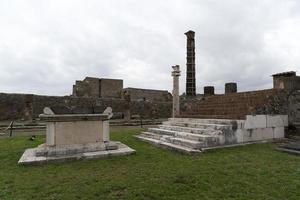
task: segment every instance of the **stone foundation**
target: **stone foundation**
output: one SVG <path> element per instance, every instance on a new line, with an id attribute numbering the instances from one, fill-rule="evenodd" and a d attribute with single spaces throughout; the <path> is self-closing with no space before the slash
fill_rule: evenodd
<path id="1" fill-rule="evenodd" d="M 288 124 L 288 117 L 285 115 L 260 115 L 252 116 L 248 115 L 246 120 L 204 119 L 178 118 L 172 118 L 155 128 L 150 128 L 140 135 L 136 136 L 137 138 L 155 145 L 166 148 L 189 154 L 201 153 L 203 151 L 211 149 L 228 147 L 268 141 L 284 138 L 284 129 Z"/>

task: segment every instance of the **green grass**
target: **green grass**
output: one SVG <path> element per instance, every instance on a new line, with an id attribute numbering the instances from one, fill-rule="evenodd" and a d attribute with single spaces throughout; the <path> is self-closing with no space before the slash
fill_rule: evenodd
<path id="1" fill-rule="evenodd" d="M 259 144 L 220 150 L 216 150 L 195 156 L 184 155 L 167 150 L 161 149 L 135 139 L 131 136 L 141 131 L 137 129 L 115 132 L 111 133 L 112 140 L 118 140 L 137 150 L 137 154 L 131 156 L 110 158 L 101 160 L 79 161 L 57 164 L 53 164 L 38 166 L 18 166 L 17 162 L 24 150 L 30 147 L 35 147 L 46 139 L 40 135 L 36 141 L 29 141 L 27 137 L 18 137 L 0 140 L 0 199 L 68 199 L 72 200 L 77 199 L 188 199 L 300 199 L 300 157 L 275 151 L 275 144 Z"/>

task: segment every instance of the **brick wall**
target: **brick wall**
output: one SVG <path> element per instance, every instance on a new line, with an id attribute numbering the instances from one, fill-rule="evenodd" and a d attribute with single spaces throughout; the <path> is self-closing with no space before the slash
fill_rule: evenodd
<path id="1" fill-rule="evenodd" d="M 216 95 L 204 97 L 202 100 L 195 101 L 187 101 L 182 107 L 182 116 L 186 117 L 191 116 L 202 118 L 217 118 L 240 119 L 244 119 L 247 114 L 288 114 L 287 108 L 288 104 L 286 93 L 282 90 L 270 89 L 268 90 L 255 91 L 247 92 L 243 92 L 230 94 Z"/>

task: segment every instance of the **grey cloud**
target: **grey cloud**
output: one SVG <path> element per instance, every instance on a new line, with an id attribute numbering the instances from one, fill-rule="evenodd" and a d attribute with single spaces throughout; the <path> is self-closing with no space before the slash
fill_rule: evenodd
<path id="1" fill-rule="evenodd" d="M 0 25 L 2 30 L 0 36 L 0 92 L 25 92 L 58 95 L 70 94 L 72 86 L 76 79 L 82 79 L 86 76 L 91 76 L 124 79 L 125 86 L 171 90 L 172 84 L 170 73 L 172 65 L 180 64 L 182 69 L 181 84 L 181 92 L 184 92 L 185 80 L 185 46 L 186 39 L 183 33 L 190 29 L 196 31 L 196 48 L 197 92 L 202 92 L 203 85 L 214 85 L 219 93 L 223 92 L 224 83 L 231 81 L 238 82 L 238 90 L 247 90 L 267 88 L 272 86 L 271 74 L 287 70 L 298 70 L 300 62 L 299 57 L 300 42 L 297 35 L 300 25 L 300 3 L 295 0 L 275 0 L 251 1 L 231 0 L 227 1 L 215 0 L 200 1 L 196 0 L 185 1 L 181 0 L 153 1 L 130 0 L 118 1 L 27 1 L 22 4 L 14 1 L 0 1 Z"/>

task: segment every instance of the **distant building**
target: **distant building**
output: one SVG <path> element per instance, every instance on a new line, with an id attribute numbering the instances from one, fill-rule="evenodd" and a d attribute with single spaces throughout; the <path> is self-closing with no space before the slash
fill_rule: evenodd
<path id="1" fill-rule="evenodd" d="M 163 102 L 172 100 L 172 95 L 166 90 L 141 89 L 141 88 L 123 88 L 123 80 L 119 79 L 108 79 L 91 77 L 87 77 L 81 81 L 77 80 L 73 87 L 73 91 L 72 96 L 77 97 L 84 97 L 107 98 L 122 98 L 124 99 L 129 98 L 129 100 L 148 101 L 163 101 Z"/>

